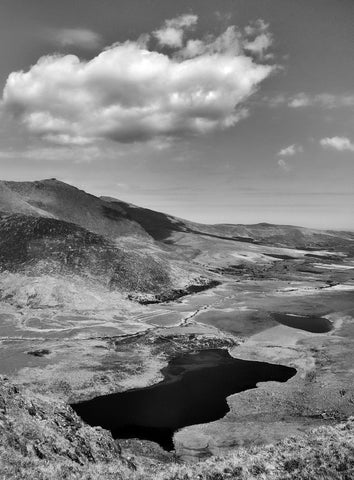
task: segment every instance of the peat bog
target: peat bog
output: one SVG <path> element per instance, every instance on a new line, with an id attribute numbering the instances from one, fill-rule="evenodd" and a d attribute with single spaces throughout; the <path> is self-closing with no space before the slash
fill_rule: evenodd
<path id="1" fill-rule="evenodd" d="M 176 430 L 189 425 L 211 422 L 223 417 L 229 410 L 226 399 L 229 395 L 254 388 L 258 382 L 267 381 L 285 382 L 296 374 L 296 369 L 280 365 L 235 359 L 224 349 L 211 349 L 183 355 L 172 359 L 162 371 L 164 378 L 160 383 L 151 386 L 98 397 L 91 400 L 71 405 L 77 414 L 86 422 L 92 426 L 100 426 L 111 431 L 114 438 L 136 438 L 150 440 L 158 443 L 166 450 L 173 450 L 173 435 Z"/>

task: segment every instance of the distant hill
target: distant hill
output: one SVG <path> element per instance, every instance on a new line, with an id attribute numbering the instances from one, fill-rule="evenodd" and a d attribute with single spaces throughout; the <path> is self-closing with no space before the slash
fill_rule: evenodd
<path id="1" fill-rule="evenodd" d="M 267 223 L 262 223 L 251 225 L 242 225 L 224 224 L 206 225 L 188 221 L 170 215 L 129 204 L 110 197 L 100 197 L 105 201 L 115 207 L 124 211 L 127 216 L 143 227 L 146 232 L 156 240 L 174 244 L 181 237 L 175 234 L 189 234 L 202 235 L 218 239 L 222 239 L 274 246 L 307 249 L 347 247 L 354 244 L 354 232 L 324 231 L 289 225 L 275 225 Z"/>

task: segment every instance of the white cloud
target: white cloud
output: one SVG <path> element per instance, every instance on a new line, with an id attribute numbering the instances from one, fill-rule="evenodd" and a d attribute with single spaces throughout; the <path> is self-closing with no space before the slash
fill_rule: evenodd
<path id="1" fill-rule="evenodd" d="M 287 100 L 289 107 L 296 108 L 306 107 L 310 106 L 314 106 L 331 109 L 335 108 L 346 107 L 354 107 L 354 95 L 350 94 L 341 95 L 329 94 L 325 93 L 313 95 L 309 95 L 305 93 L 299 93 Z"/>
<path id="2" fill-rule="evenodd" d="M 320 145 L 325 148 L 330 148 L 339 151 L 350 151 L 354 152 L 354 144 L 349 138 L 345 137 L 340 137 L 336 136 L 334 137 L 330 137 L 324 138 L 320 140 Z"/>
<path id="3" fill-rule="evenodd" d="M 301 153 L 303 150 L 302 146 L 294 144 L 291 145 L 280 150 L 277 155 L 280 156 L 293 156 L 297 153 Z"/>
<path id="4" fill-rule="evenodd" d="M 283 158 L 280 158 L 277 162 L 278 165 L 280 169 L 284 170 L 285 171 L 289 171 L 290 169 L 289 165 L 286 162 Z"/>
<path id="5" fill-rule="evenodd" d="M 51 38 L 55 43 L 64 47 L 71 46 L 78 46 L 82 48 L 89 49 L 94 49 L 99 47 L 102 43 L 102 38 L 99 34 L 88 29 L 78 28 L 67 28 L 65 29 L 53 29 L 49 31 Z"/>
<path id="6" fill-rule="evenodd" d="M 178 56 L 185 58 L 193 58 L 202 55 L 213 55 L 217 54 L 222 55 L 228 55 L 232 56 L 243 55 L 242 35 L 237 31 L 235 26 L 229 26 L 225 31 L 217 37 L 213 37 L 211 36 L 206 39 L 192 39 L 188 40 L 184 48 L 178 52 Z"/>
<path id="7" fill-rule="evenodd" d="M 173 19 L 166 20 L 163 27 L 153 32 L 158 41 L 161 46 L 166 46 L 174 48 L 178 48 L 182 47 L 185 30 L 189 29 L 197 23 L 198 19 L 198 15 L 189 14 L 185 14 Z"/>
<path id="8" fill-rule="evenodd" d="M 323 93 L 311 95 L 302 92 L 292 95 L 287 95 L 283 93 L 271 97 L 267 96 L 262 99 L 263 103 L 271 107 L 277 107 L 285 105 L 291 108 L 298 109 L 309 107 L 315 107 L 327 109 L 346 108 L 354 107 L 354 94 L 346 93 L 348 94 L 333 94 Z M 268 59 L 268 53 L 264 58 Z"/>
<path id="9" fill-rule="evenodd" d="M 267 31 L 269 28 L 269 24 L 267 23 L 262 19 L 257 19 L 245 27 L 245 31 L 248 36 L 254 35 L 258 35 L 260 33 Z"/>
<path id="10" fill-rule="evenodd" d="M 5 149 L 0 149 L 0 160 L 28 160 L 32 162 L 50 162 L 71 163 L 88 163 L 99 160 L 113 161 L 119 158 L 138 158 L 139 156 L 152 154 L 161 150 L 161 145 L 156 141 L 152 141 L 142 144 L 138 143 L 130 144 L 119 144 L 111 142 L 99 142 L 96 144 L 73 144 L 41 142 L 36 141 L 24 147 Z"/>
<path id="11" fill-rule="evenodd" d="M 5 150 L 0 151 L 0 159 L 9 160 L 26 160 L 42 162 L 42 161 L 61 162 L 85 163 L 102 157 L 102 150 L 97 147 L 98 146 L 91 145 L 83 147 L 79 146 L 70 146 L 59 147 L 53 146 L 41 146 L 31 147 L 23 149 Z"/>
<path id="12" fill-rule="evenodd" d="M 289 158 L 303 151 L 303 149 L 301 145 L 292 144 L 280 150 L 277 154 L 277 156 L 282 158 L 278 159 L 277 163 L 280 169 L 284 171 L 290 171 L 290 167 L 284 158 L 285 157 Z"/>
<path id="13" fill-rule="evenodd" d="M 243 47 L 248 51 L 262 58 L 264 57 L 266 52 L 271 46 L 273 42 L 273 38 L 269 31 L 269 25 L 261 19 L 256 20 L 256 21 L 245 27 L 246 38 L 243 43 Z M 267 53 L 266 58 L 272 58 L 272 54 Z"/>
<path id="14" fill-rule="evenodd" d="M 198 134 L 231 127 L 247 115 L 246 101 L 259 87 L 260 83 L 275 70 L 275 66 L 259 63 L 243 50 L 241 34 L 234 27 L 230 27 L 219 36 L 193 40 L 193 46 L 189 42 L 171 56 L 148 48 L 149 36 L 143 36 L 135 41 L 114 44 L 89 61 L 83 60 L 74 55 L 49 55 L 41 58 L 27 71 L 14 72 L 9 75 L 3 94 L 3 106 L 24 124 L 30 132 L 51 142 L 63 145 L 87 145 L 101 139 L 108 139 L 120 142 L 128 142 L 158 140 L 163 143 L 169 139 Z M 190 18 L 185 24 L 192 23 Z"/>
<path id="15" fill-rule="evenodd" d="M 304 93 L 299 93 L 289 100 L 288 105 L 289 107 L 294 108 L 299 108 L 311 105 L 312 101 L 310 97 Z"/>
<path id="16" fill-rule="evenodd" d="M 261 33 L 263 34 L 259 35 L 253 40 L 249 42 L 244 43 L 244 47 L 245 49 L 250 51 L 250 52 L 259 54 L 259 55 L 263 56 L 264 52 L 272 45 L 272 39 L 269 34 Z"/>

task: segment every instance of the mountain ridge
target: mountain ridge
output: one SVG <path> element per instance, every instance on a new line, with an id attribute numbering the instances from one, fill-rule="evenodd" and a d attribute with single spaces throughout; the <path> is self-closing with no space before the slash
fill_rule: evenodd
<path id="1" fill-rule="evenodd" d="M 187 220 L 165 213 L 138 206 L 113 197 L 93 195 L 66 183 L 53 178 L 29 182 L 0 181 L 0 210 L 31 215 L 47 216 L 77 224 L 89 230 L 115 239 L 124 236 L 140 237 L 150 241 L 154 240 L 164 242 L 176 233 L 191 233 L 201 235 L 214 235 L 232 240 L 251 240 L 255 242 L 270 243 L 279 242 L 279 236 L 287 236 L 288 246 L 293 246 L 297 240 L 303 247 L 308 242 L 323 244 L 326 239 L 320 237 L 338 237 L 354 242 L 354 232 L 342 230 L 324 230 L 292 225 L 280 225 L 263 222 L 255 224 L 203 224 Z"/>
<path id="2" fill-rule="evenodd" d="M 286 247 L 311 252 L 320 249 L 334 252 L 341 251 L 354 251 L 354 234 L 347 232 L 338 233 L 308 229 L 302 227 L 273 225 L 266 223 L 254 225 L 202 225 L 107 197 L 98 197 L 53 178 L 34 182 L 0 182 L 0 267 L 2 272 L 7 271 L 31 276 L 60 275 L 68 278 L 73 275 L 92 280 L 101 286 L 127 294 L 128 298 L 145 303 L 162 302 L 205 289 L 218 284 L 215 266 L 219 263 L 220 251 L 225 250 L 224 264 L 238 257 L 238 263 L 243 262 L 269 247 Z"/>

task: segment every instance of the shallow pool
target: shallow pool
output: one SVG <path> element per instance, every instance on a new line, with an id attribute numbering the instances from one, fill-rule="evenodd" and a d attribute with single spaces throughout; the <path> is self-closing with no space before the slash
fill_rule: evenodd
<path id="1" fill-rule="evenodd" d="M 290 327 L 307 331 L 314 333 L 324 333 L 329 332 L 332 328 L 332 323 L 327 319 L 322 317 L 316 316 L 303 316 L 291 314 L 275 313 L 271 316 L 278 322 L 289 327 Z"/>

